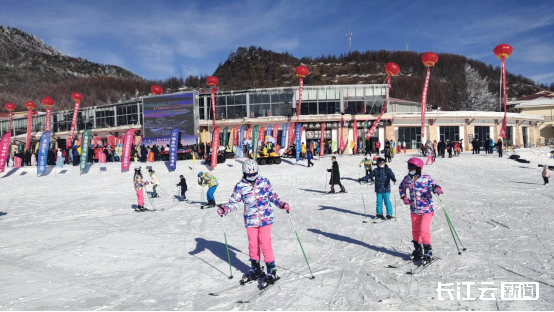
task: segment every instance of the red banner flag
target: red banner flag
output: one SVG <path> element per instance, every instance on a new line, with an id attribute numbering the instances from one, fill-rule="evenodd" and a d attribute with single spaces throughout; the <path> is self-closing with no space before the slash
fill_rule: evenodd
<path id="1" fill-rule="evenodd" d="M 116 147 L 116 143 L 115 136 L 111 135 L 108 135 L 107 138 L 107 143 L 111 148 L 115 148 Z"/>
<path id="2" fill-rule="evenodd" d="M 265 127 L 261 127 L 259 131 L 259 141 L 263 142 L 261 143 L 265 142 Z"/>
<path id="3" fill-rule="evenodd" d="M 100 154 L 99 152 L 99 163 L 106 163 L 106 157 L 105 153 L 101 152 Z"/>
<path id="4" fill-rule="evenodd" d="M 51 108 L 52 107 L 48 106 L 46 108 L 46 117 L 45 128 L 45 132 L 49 132 L 51 127 Z"/>
<path id="5" fill-rule="evenodd" d="M 278 140 L 278 124 L 275 124 L 273 127 L 273 133 L 272 135 L 276 143 Z"/>
<path id="6" fill-rule="evenodd" d="M 211 156 L 211 168 L 212 170 L 216 168 L 217 164 L 217 156 L 220 143 L 220 128 L 216 127 L 213 133 L 212 143 Z"/>
<path id="7" fill-rule="evenodd" d="M 324 139 L 325 127 L 325 123 L 322 123 L 321 126 L 320 143 L 320 156 L 323 156 L 324 154 Z"/>
<path id="8" fill-rule="evenodd" d="M 80 105 L 80 101 L 75 100 L 75 104 L 74 109 L 72 120 L 70 136 L 71 140 L 74 136 L 75 129 L 78 116 L 79 107 Z"/>
<path id="9" fill-rule="evenodd" d="M 358 136 L 357 122 L 358 121 L 354 120 L 353 129 L 353 134 L 354 150 L 354 154 L 358 153 L 357 152 Z"/>
<path id="10" fill-rule="evenodd" d="M 296 126 L 294 122 L 291 122 L 289 125 L 289 130 L 288 128 L 289 135 L 289 139 L 290 145 L 288 146 L 293 146 L 291 145 L 295 143 L 294 142 L 296 137 L 295 135 L 296 131 Z"/>
<path id="11" fill-rule="evenodd" d="M 212 107 L 213 119 L 214 129 L 216 126 L 216 115 L 215 100 L 215 96 L 216 88 L 212 88 L 211 91 L 211 101 Z"/>
<path id="12" fill-rule="evenodd" d="M 340 139 L 339 141 L 340 143 L 339 148 L 339 152 L 343 153 L 342 152 L 344 148 L 343 131 L 343 119 L 344 115 L 341 115 L 339 134 Z"/>
<path id="13" fill-rule="evenodd" d="M 504 102 L 504 112 L 505 112 L 500 133 L 500 135 L 499 136 L 505 139 L 506 139 L 507 135 L 507 105 L 506 84 L 506 75 L 505 58 L 502 58 L 502 74 L 504 94 L 503 98 Z"/>
<path id="14" fill-rule="evenodd" d="M 31 140 L 32 122 L 32 109 L 28 109 L 28 113 L 27 128 L 27 134 L 25 150 L 29 150 L 31 147 L 30 148 Z"/>
<path id="15" fill-rule="evenodd" d="M 387 100 L 384 105 L 380 114 L 373 124 L 372 125 L 366 135 L 366 140 L 369 140 L 370 138 L 373 134 L 387 108 L 389 102 L 388 99 Z M 387 77 L 389 91 L 390 89 L 390 76 Z M 371 147 L 367 147 L 368 149 Z"/>
<path id="16" fill-rule="evenodd" d="M 121 161 L 121 172 L 128 171 L 130 166 L 130 162 L 131 148 L 133 142 L 134 130 L 135 129 L 131 129 L 127 130 L 124 137 L 124 141 L 122 154 Z"/>
<path id="17" fill-rule="evenodd" d="M 422 94 L 421 118 L 421 134 L 422 144 L 425 137 L 425 121 L 426 104 L 428 88 L 430 76 L 430 67 L 428 67 L 426 77 Z"/>
<path id="18" fill-rule="evenodd" d="M 11 134 L 12 133 L 8 132 L 3 135 L 1 140 L 0 143 L 0 173 L 4 172 L 8 157 L 9 157 L 10 142 L 11 136 Z"/>
<path id="19" fill-rule="evenodd" d="M 303 82 L 303 77 L 300 77 L 299 82 L 299 98 L 297 106 L 297 119 L 296 123 L 298 124 L 299 120 L 299 118 L 301 107 L 302 96 Z"/>
<path id="20" fill-rule="evenodd" d="M 154 162 L 154 152 L 150 151 L 149 153 L 148 151 L 147 160 L 149 162 Z"/>
<path id="21" fill-rule="evenodd" d="M 239 144 L 238 145 L 239 137 L 239 129 L 238 125 L 234 127 L 233 132 L 233 144 L 234 146 L 238 146 Z"/>

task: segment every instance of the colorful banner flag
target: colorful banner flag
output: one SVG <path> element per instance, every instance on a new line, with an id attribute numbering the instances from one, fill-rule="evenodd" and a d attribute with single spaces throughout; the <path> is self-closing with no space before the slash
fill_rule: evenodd
<path id="1" fill-rule="evenodd" d="M 344 115 L 341 115 L 340 125 L 339 134 L 339 143 L 340 141 L 339 149 L 339 153 L 342 153 L 343 151 L 345 146 L 344 145 L 343 135 L 344 129 L 343 130 L 344 119 Z"/>
<path id="2" fill-rule="evenodd" d="M 253 134 L 252 140 L 252 142 L 253 158 L 255 162 L 257 160 L 258 144 L 260 130 L 259 129 L 259 125 L 255 125 L 253 129 L 252 136 Z"/>
<path id="3" fill-rule="evenodd" d="M 272 135 L 276 143 L 277 143 L 278 139 L 278 124 L 275 124 L 273 127 L 273 135 Z"/>
<path id="4" fill-rule="evenodd" d="M 89 130 L 85 130 L 82 136 L 81 143 L 81 148 L 80 169 L 80 173 L 82 173 L 87 167 L 88 156 L 89 150 L 89 146 L 91 139 L 92 135 L 91 134 L 91 129 L 87 129 Z"/>
<path id="5" fill-rule="evenodd" d="M 101 152 L 100 154 L 99 152 L 99 163 L 106 163 L 106 157 L 105 153 Z"/>
<path id="6" fill-rule="evenodd" d="M 325 123 L 322 123 L 321 125 L 320 142 L 320 156 L 324 156 L 324 139 L 325 127 Z"/>
<path id="7" fill-rule="evenodd" d="M 57 156 L 56 167 L 63 168 L 64 164 L 64 157 L 62 156 L 58 157 Z"/>
<path id="8" fill-rule="evenodd" d="M 239 140 L 239 129 L 238 125 L 234 127 L 233 132 L 233 144 L 234 146 L 238 146 Z"/>
<path id="9" fill-rule="evenodd" d="M 287 145 L 287 139 L 288 123 L 284 123 L 286 124 L 283 124 L 282 128 L 281 143 L 280 141 L 281 147 L 281 148 L 285 149 Z"/>
<path id="10" fill-rule="evenodd" d="M 358 121 L 354 120 L 353 129 L 353 142 L 354 144 L 353 151 L 355 155 L 357 153 L 358 139 L 358 135 L 357 122 Z"/>
<path id="11" fill-rule="evenodd" d="M 27 128 L 27 136 L 26 141 L 25 150 L 29 150 L 31 147 L 31 140 L 32 122 L 32 113 L 33 113 L 32 109 L 28 109 Z"/>
<path id="12" fill-rule="evenodd" d="M 178 142 L 179 132 L 180 132 L 179 128 L 176 128 L 172 130 L 172 131 L 170 139 L 169 154 L 169 170 L 171 171 L 175 171 L 176 169 L 176 165 L 178 153 Z"/>
<path id="13" fill-rule="evenodd" d="M 427 95 L 430 76 L 430 68 L 428 65 L 427 70 L 427 72 L 424 86 L 422 94 L 421 119 L 421 140 L 422 145 L 424 143 L 425 133 L 425 124 L 426 118 L 425 120 L 426 105 Z M 390 76 L 388 77 L 389 81 L 389 87 L 390 85 Z"/>
<path id="14" fill-rule="evenodd" d="M 68 146 L 71 146 L 71 140 L 73 139 L 76 125 L 77 121 L 79 108 L 80 104 L 80 100 L 74 100 L 74 112 L 73 112 L 71 128 L 70 135 L 69 140 L 70 138 L 70 145 Z"/>
<path id="15" fill-rule="evenodd" d="M 234 138 L 234 128 L 231 128 L 229 135 L 229 138 L 227 143 L 226 146 L 225 144 L 226 148 L 230 148 L 232 149 Z"/>
<path id="16" fill-rule="evenodd" d="M 265 127 L 261 127 L 261 129 L 259 129 L 259 136 L 258 140 L 262 142 L 263 144 L 265 141 Z"/>
<path id="17" fill-rule="evenodd" d="M 212 88 L 211 91 L 211 97 L 212 111 L 213 115 L 212 116 L 213 118 L 214 128 L 216 128 L 216 116 L 215 99 L 215 93 L 217 89 L 216 88 Z"/>
<path id="18" fill-rule="evenodd" d="M 300 161 L 299 160 L 300 155 L 301 151 L 301 128 L 302 124 L 300 123 L 299 122 L 296 126 L 296 162 Z"/>
<path id="19" fill-rule="evenodd" d="M 124 140 L 121 159 L 121 172 L 124 172 L 129 170 L 130 164 L 131 146 L 132 148 L 134 137 L 134 129 L 130 129 L 128 130 L 127 130 L 124 136 Z"/>
<path id="20" fill-rule="evenodd" d="M 0 173 L 4 172 L 10 152 L 10 146 L 11 134 L 12 133 L 8 132 L 3 135 L 1 140 L 0 143 Z"/>
<path id="21" fill-rule="evenodd" d="M 147 155 L 147 161 L 150 162 L 154 162 L 154 153 L 155 152 L 149 151 Z"/>
<path id="22" fill-rule="evenodd" d="M 111 148 L 115 148 L 116 147 L 116 143 L 115 136 L 113 135 L 108 135 L 107 138 L 107 143 Z"/>
<path id="23" fill-rule="evenodd" d="M 501 57 L 502 63 L 502 69 L 501 67 L 502 72 L 503 88 L 504 92 L 503 96 L 504 106 L 504 115 L 500 132 L 499 137 L 501 137 L 506 140 L 507 134 L 507 104 L 506 83 L 506 72 L 505 57 Z"/>
<path id="24" fill-rule="evenodd" d="M 239 152 L 239 156 L 237 157 L 244 157 L 243 152 L 244 137 L 245 131 L 245 125 L 242 125 L 240 129 L 239 136 L 239 142 L 238 146 L 240 147 Z"/>
<path id="25" fill-rule="evenodd" d="M 40 145 L 38 153 L 37 166 L 37 175 L 44 173 L 47 167 L 48 148 L 49 148 L 51 136 L 51 132 L 49 131 L 44 133 L 43 133 L 39 141 Z"/>
<path id="26" fill-rule="evenodd" d="M 217 158 L 220 141 L 220 128 L 218 127 L 217 126 L 213 132 L 212 144 L 211 155 L 211 169 L 213 170 L 216 168 L 217 164 Z"/>
<path id="27" fill-rule="evenodd" d="M 222 140 L 222 144 L 220 145 L 225 146 L 227 146 L 228 138 L 228 127 L 225 127 L 223 130 L 222 134 L 223 134 Z"/>
<path id="28" fill-rule="evenodd" d="M 289 138 L 289 142 L 291 146 L 294 142 L 296 136 L 295 135 L 295 123 L 293 122 L 291 122 L 289 126 L 289 132 L 288 134 Z"/>
<path id="29" fill-rule="evenodd" d="M 268 137 L 272 136 L 272 132 L 273 126 L 269 126 L 266 130 L 265 132 L 265 136 Z"/>
<path id="30" fill-rule="evenodd" d="M 20 157 L 16 156 L 14 156 L 14 167 L 17 168 L 21 168 L 22 163 L 22 159 Z"/>

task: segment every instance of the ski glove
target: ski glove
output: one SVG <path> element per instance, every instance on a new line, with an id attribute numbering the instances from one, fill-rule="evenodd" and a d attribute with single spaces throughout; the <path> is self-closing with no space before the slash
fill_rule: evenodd
<path id="1" fill-rule="evenodd" d="M 218 208 L 217 213 L 221 216 L 225 215 L 226 214 L 228 210 L 222 205 L 220 206 L 218 206 Z"/>
<path id="2" fill-rule="evenodd" d="M 331 169 L 327 169 L 327 172 L 331 172 L 333 170 Z"/>
<path id="3" fill-rule="evenodd" d="M 150 184 L 147 180 L 145 183 L 145 185 L 149 185 Z"/>
<path id="4" fill-rule="evenodd" d="M 402 198 L 405 205 L 410 205 L 410 202 L 408 197 L 405 196 Z"/>
<path id="5" fill-rule="evenodd" d="M 440 187 L 435 187 L 435 190 L 434 190 L 437 195 L 442 195 L 443 193 L 442 188 Z"/>
<path id="6" fill-rule="evenodd" d="M 290 207 L 288 203 L 284 202 L 282 203 L 281 204 L 279 208 L 284 209 L 285 209 L 288 214 L 290 211 Z"/>

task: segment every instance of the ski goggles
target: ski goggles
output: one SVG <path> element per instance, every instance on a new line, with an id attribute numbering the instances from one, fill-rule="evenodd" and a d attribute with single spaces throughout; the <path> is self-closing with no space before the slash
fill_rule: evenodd
<path id="1" fill-rule="evenodd" d="M 420 168 L 415 165 L 410 163 L 408 165 L 408 169 L 411 170 L 418 170 L 416 169 Z"/>
<path id="2" fill-rule="evenodd" d="M 258 175 L 258 173 L 256 172 L 254 173 L 244 173 L 246 177 L 254 177 Z"/>

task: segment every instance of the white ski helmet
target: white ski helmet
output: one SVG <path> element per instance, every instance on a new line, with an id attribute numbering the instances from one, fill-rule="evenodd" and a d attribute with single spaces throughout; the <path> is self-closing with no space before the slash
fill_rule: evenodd
<path id="1" fill-rule="evenodd" d="M 258 176 L 258 172 L 259 168 L 257 162 L 253 160 L 248 160 L 243 163 L 242 167 L 242 171 L 246 180 L 252 182 L 256 180 Z"/>

